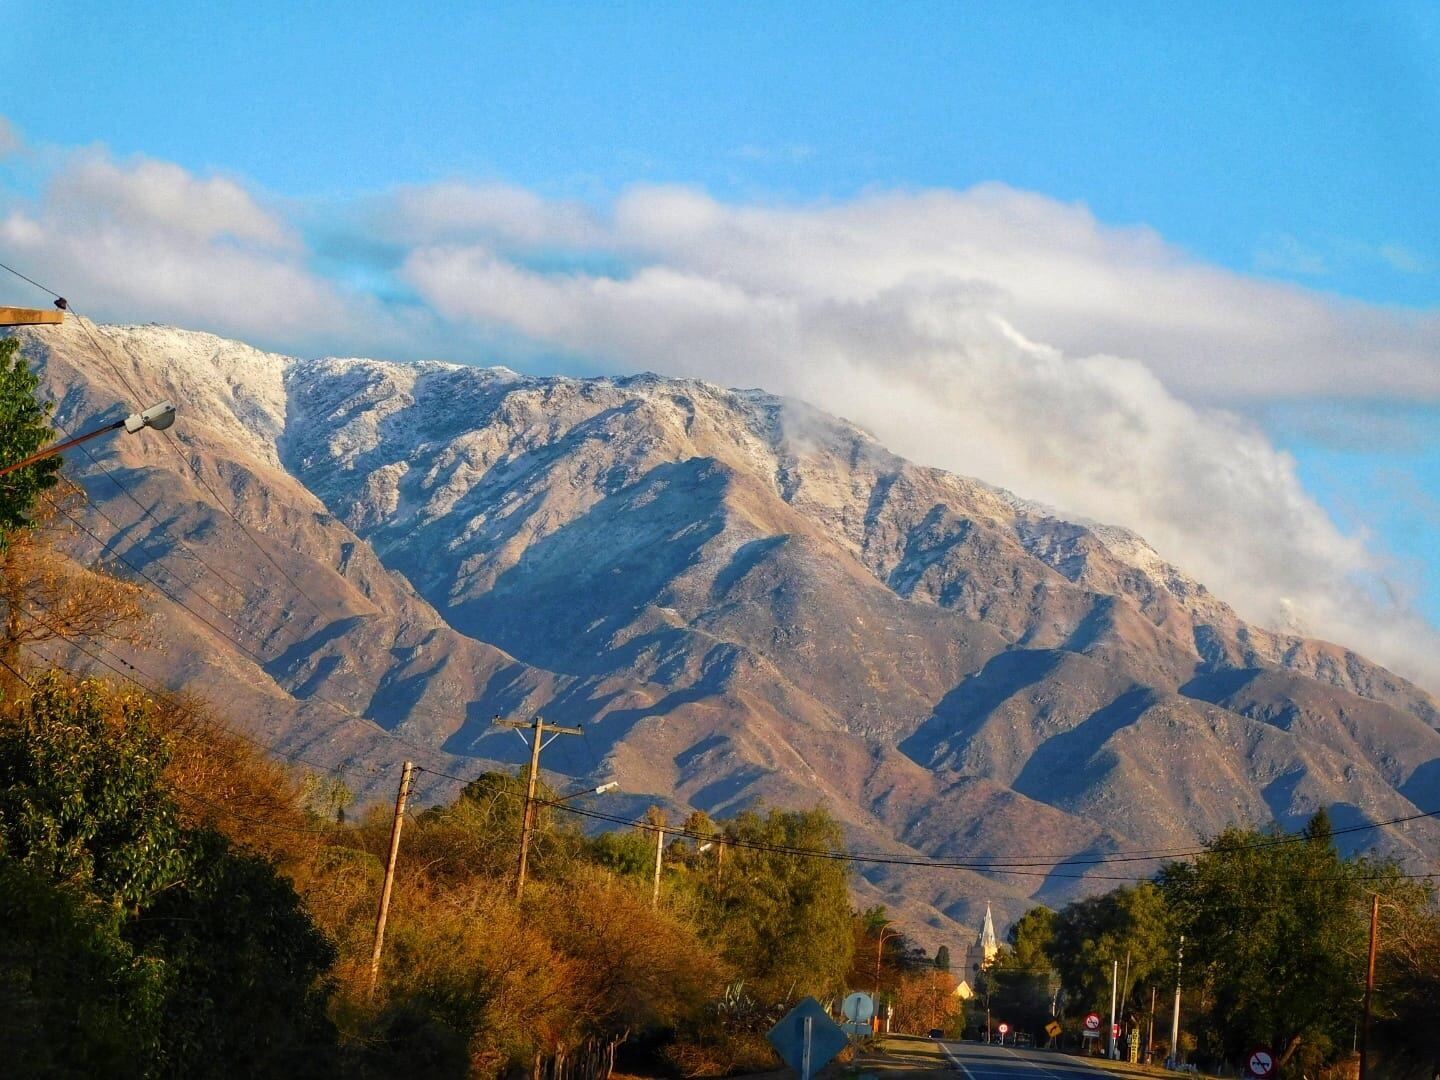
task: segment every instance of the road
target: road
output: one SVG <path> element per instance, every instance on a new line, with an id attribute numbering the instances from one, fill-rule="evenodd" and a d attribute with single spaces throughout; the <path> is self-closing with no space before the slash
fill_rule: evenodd
<path id="1" fill-rule="evenodd" d="M 965 1042 L 945 1042 L 940 1044 L 945 1054 L 967 1080 L 1102 1080 L 1116 1080 L 1114 1074 L 1098 1067 L 1087 1064 L 1084 1060 L 1055 1052 L 1013 1048 Z"/>

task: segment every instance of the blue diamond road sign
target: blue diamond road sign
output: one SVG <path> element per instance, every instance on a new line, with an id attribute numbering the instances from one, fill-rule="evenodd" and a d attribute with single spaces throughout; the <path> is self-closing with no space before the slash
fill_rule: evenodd
<path id="1" fill-rule="evenodd" d="M 766 1036 L 788 1066 L 804 1080 L 815 1075 L 847 1045 L 847 1037 L 814 998 L 806 997 L 773 1027 Z M 805 1020 L 810 1019 L 809 1076 L 804 1072 Z"/>

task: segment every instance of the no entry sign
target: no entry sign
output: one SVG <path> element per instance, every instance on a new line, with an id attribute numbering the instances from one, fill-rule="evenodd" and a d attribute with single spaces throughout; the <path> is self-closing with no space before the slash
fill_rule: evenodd
<path id="1" fill-rule="evenodd" d="M 1247 1060 L 1248 1072 L 1258 1080 L 1269 1080 L 1275 1073 L 1275 1061 L 1272 1051 L 1267 1047 L 1261 1047 L 1252 1051 Z"/>

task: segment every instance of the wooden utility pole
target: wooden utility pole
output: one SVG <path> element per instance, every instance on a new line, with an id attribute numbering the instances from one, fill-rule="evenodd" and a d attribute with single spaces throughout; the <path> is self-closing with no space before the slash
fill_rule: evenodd
<path id="1" fill-rule="evenodd" d="M 663 826 L 655 826 L 656 842 L 652 897 L 652 909 L 658 908 L 663 855 L 663 847 L 665 831 Z"/>
<path id="2" fill-rule="evenodd" d="M 377 914 L 370 969 L 369 992 L 373 993 L 377 981 L 384 940 L 384 936 L 400 841 L 406 803 L 408 796 L 414 763 L 408 760 L 403 763 L 402 775 L 397 795 L 389 849 Z"/>
<path id="3" fill-rule="evenodd" d="M 548 724 L 538 715 L 530 722 L 507 720 L 497 717 L 495 721 L 498 725 L 522 731 L 527 728 L 531 730 L 530 745 L 531 754 L 520 840 L 516 880 L 516 901 L 523 899 L 528 863 L 528 853 L 535 812 L 535 794 L 538 778 L 540 752 L 549 741 L 544 740 L 545 733 L 576 735 L 582 734 L 582 729 L 576 726 Z"/>
<path id="4" fill-rule="evenodd" d="M 1367 1080 L 1369 1039 L 1372 1009 L 1372 1000 L 1375 983 L 1375 969 L 1379 929 L 1378 923 L 1380 898 L 1377 892 L 1372 897 L 1372 906 L 1366 980 L 1363 1004 L 1363 1011 L 1359 1047 L 1359 1080 Z"/>

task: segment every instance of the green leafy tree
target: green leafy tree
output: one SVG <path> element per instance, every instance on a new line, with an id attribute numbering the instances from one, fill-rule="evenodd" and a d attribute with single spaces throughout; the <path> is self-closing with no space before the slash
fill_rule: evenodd
<path id="1" fill-rule="evenodd" d="M 839 849 L 844 841 L 839 823 L 822 808 L 798 812 L 772 811 L 764 816 L 749 811 L 723 824 L 727 854 L 722 871 L 700 877 L 698 898 L 704 935 L 736 972 L 766 1001 L 785 1001 L 807 994 L 823 997 L 842 991 L 854 949 L 845 862 L 803 857 L 745 846 Z"/>
<path id="2" fill-rule="evenodd" d="M 942 945 L 937 948 L 935 959 L 935 967 L 942 972 L 949 972 L 951 965 L 950 952 L 947 945 Z"/>
<path id="3" fill-rule="evenodd" d="M 1007 936 L 1014 968 L 1035 973 L 1048 973 L 1053 967 L 1052 952 L 1055 933 L 1056 913 L 1045 906 L 1037 906 L 1024 913 L 1010 929 Z"/>
<path id="4" fill-rule="evenodd" d="M 50 673 L 0 727 L 0 859 L 50 890 L 57 935 L 78 969 L 102 982 L 95 1023 L 72 1024 L 71 989 L 48 977 L 44 966 L 32 967 L 12 991 L 29 1002 L 31 1015 L 52 1026 L 39 1034 L 39 1043 L 69 1057 L 112 1054 L 111 1075 L 276 1075 L 293 1073 L 299 1063 L 324 1075 L 333 1038 L 324 1015 L 322 976 L 333 958 L 330 945 L 309 920 L 294 890 L 265 859 L 237 851 L 214 830 L 186 828 L 164 782 L 168 745 L 152 725 L 148 701 L 114 696 L 100 683 L 72 684 Z M 123 1016 L 132 1035 L 117 1043 L 110 1015 Z M 9 912 L 22 923 L 36 911 L 12 898 Z"/>
<path id="5" fill-rule="evenodd" d="M 97 904 L 83 892 L 26 868 L 15 858 L 0 855 L 0 1038 L 4 1042 L 5 1072 L 15 1076 L 141 1076 L 163 1040 L 164 967 L 154 959 L 138 955 L 120 933 L 121 920 L 113 910 Z"/>
<path id="6" fill-rule="evenodd" d="M 35 398 L 39 380 L 19 354 L 19 342 L 12 338 L 0 340 L 0 466 L 19 461 L 52 442 L 55 433 L 45 422 L 53 406 Z M 31 525 L 30 510 L 40 493 L 55 485 L 62 460 L 56 456 L 0 477 L 0 551 L 6 547 L 8 534 Z"/>
<path id="7" fill-rule="evenodd" d="M 1177 935 L 1166 896 L 1150 881 L 1069 904 L 1054 915 L 1050 952 L 1068 1000 L 1082 1010 L 1108 1011 L 1114 964 L 1119 963 L 1118 1015 L 1135 1018 L 1142 1000 L 1148 1004 L 1148 988 L 1173 971 Z"/>
<path id="8" fill-rule="evenodd" d="M 1302 842 L 1282 842 L 1278 832 L 1228 830 L 1206 844 L 1206 852 L 1191 863 L 1168 865 L 1160 877 L 1160 887 L 1178 916 L 1186 937 L 1186 967 L 1211 1003 L 1209 1024 L 1202 1030 L 1200 1051 L 1214 1058 L 1235 1061 L 1256 1044 L 1272 1045 L 1293 1071 L 1304 1071 L 1331 1057 L 1350 1040 L 1366 927 L 1355 865 L 1342 860 L 1333 842 L 1328 817 L 1322 810 L 1309 822 Z"/>

